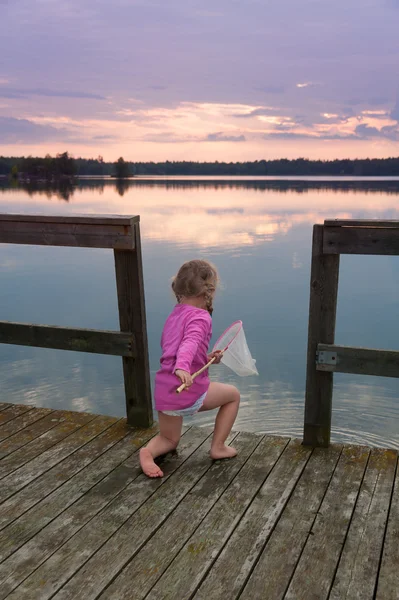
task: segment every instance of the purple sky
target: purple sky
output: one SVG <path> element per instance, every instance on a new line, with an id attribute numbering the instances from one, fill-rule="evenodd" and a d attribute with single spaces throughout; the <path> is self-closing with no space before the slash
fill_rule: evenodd
<path id="1" fill-rule="evenodd" d="M 133 160 L 193 159 L 198 160 L 245 160 L 286 156 L 339 157 L 399 155 L 399 0 L 112 0 L 0 0 L 0 154 L 43 154 L 67 149 L 75 155 L 94 156 L 101 154 L 111 161 L 120 155 Z"/>

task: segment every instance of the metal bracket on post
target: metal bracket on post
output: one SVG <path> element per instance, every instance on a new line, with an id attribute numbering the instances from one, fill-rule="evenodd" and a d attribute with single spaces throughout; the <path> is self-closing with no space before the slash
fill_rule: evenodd
<path id="1" fill-rule="evenodd" d="M 337 354 L 336 352 L 326 351 L 316 351 L 316 365 L 333 365 L 333 366 L 337 364 Z"/>

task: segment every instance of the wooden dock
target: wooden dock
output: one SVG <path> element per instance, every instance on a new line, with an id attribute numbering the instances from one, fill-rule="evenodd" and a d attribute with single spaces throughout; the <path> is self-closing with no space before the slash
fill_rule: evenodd
<path id="1" fill-rule="evenodd" d="M 185 430 L 178 453 L 163 460 L 164 480 L 148 480 L 140 471 L 137 451 L 156 430 L 132 430 L 123 419 L 25 406 L 0 404 L 0 599 L 15 600 L 137 600 L 141 599 L 200 600 L 278 600 L 367 599 L 388 600 L 399 599 L 399 483 L 397 451 L 335 444 L 327 448 L 305 448 L 299 440 L 235 432 L 230 441 L 240 450 L 236 460 L 213 462 L 209 459 L 210 429 L 192 427 Z"/>

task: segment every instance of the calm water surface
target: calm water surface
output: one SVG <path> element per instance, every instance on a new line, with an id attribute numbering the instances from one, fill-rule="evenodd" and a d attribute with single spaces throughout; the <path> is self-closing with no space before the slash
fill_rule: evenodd
<path id="1" fill-rule="evenodd" d="M 309 289 L 309 274 L 312 225 L 328 218 L 368 218 L 399 219 L 399 180 L 341 178 L 327 181 L 316 178 L 297 180 L 204 178 L 200 179 L 175 178 L 167 180 L 137 180 L 118 185 L 114 181 L 84 180 L 74 189 L 50 190 L 10 188 L 5 182 L 0 183 L 0 212 L 57 214 L 86 213 L 137 214 L 141 216 L 150 356 L 152 377 L 157 369 L 160 355 L 159 340 L 163 323 L 173 305 L 169 281 L 182 262 L 193 257 L 206 257 L 217 264 L 224 285 L 216 300 L 213 322 L 214 338 L 236 319 L 242 319 L 248 343 L 257 364 L 260 377 L 240 378 L 223 366 L 212 368 L 212 378 L 237 384 L 243 397 L 237 427 L 246 430 L 301 436 L 303 420 Z M 100 250 L 2 245 L 0 249 L 0 319 L 91 328 L 119 329 L 112 251 Z M 0 345 L 0 400 L 121 416 L 125 414 L 121 363 L 120 358 Z M 399 258 L 342 256 L 341 263 L 336 342 L 340 344 L 399 350 Z M 336 374 L 333 404 L 333 439 L 399 448 L 399 380 Z M 213 416 L 205 414 L 195 418 L 198 424 L 210 424 Z"/>

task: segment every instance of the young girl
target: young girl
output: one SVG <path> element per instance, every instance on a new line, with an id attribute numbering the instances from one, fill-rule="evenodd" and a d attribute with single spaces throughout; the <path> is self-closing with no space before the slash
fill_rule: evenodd
<path id="1" fill-rule="evenodd" d="M 155 384 L 155 405 L 159 415 L 159 434 L 151 440 L 147 446 L 140 451 L 140 461 L 143 472 L 149 477 L 162 477 L 163 473 L 153 459 L 174 450 L 178 445 L 181 435 L 183 416 L 192 415 L 198 412 L 219 408 L 216 420 L 210 453 L 211 459 L 233 458 L 237 450 L 224 444 L 235 421 L 239 407 L 240 397 L 238 390 L 234 386 L 218 383 L 210 382 L 207 370 L 193 380 L 191 374 L 203 367 L 216 354 L 215 364 L 220 362 L 219 352 L 208 354 L 208 347 L 212 333 L 213 298 L 218 284 L 218 274 L 214 266 L 203 260 L 193 260 L 184 264 L 173 281 L 172 288 L 178 302 L 165 323 L 161 341 L 162 353 L 160 370 L 156 373 Z M 178 395 L 176 390 L 182 382 L 187 388 Z"/>

